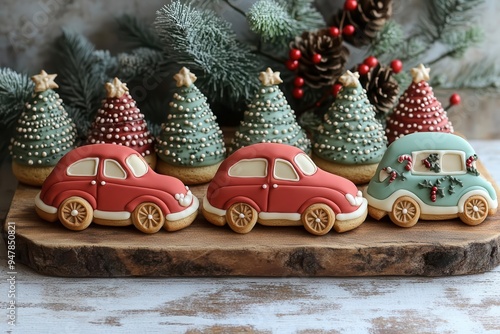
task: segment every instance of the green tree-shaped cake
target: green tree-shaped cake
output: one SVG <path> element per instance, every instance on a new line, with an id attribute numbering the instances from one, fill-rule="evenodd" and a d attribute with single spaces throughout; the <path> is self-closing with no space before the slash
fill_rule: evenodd
<path id="1" fill-rule="evenodd" d="M 329 109 L 315 137 L 313 158 L 320 167 L 328 171 L 345 177 L 358 184 L 368 182 L 375 172 L 378 163 L 381 159 L 386 149 L 387 143 L 383 127 L 376 118 L 375 108 L 370 104 L 365 91 L 358 82 L 359 74 L 348 71 L 338 79 L 343 86 L 339 92 L 335 101 Z"/>
<path id="2" fill-rule="evenodd" d="M 282 81 L 280 77 L 280 72 L 273 72 L 269 67 L 265 72 L 261 72 L 259 78 L 261 82 L 261 87 L 244 113 L 244 118 L 234 136 L 231 149 L 233 150 L 256 143 L 267 142 L 288 144 L 299 148 L 310 153 L 310 141 L 307 137 L 305 132 L 296 121 L 295 114 L 278 85 Z"/>
<path id="3" fill-rule="evenodd" d="M 220 163 L 224 160 L 226 152 L 223 135 L 216 121 L 216 117 L 212 112 L 206 98 L 194 84 L 196 76 L 184 67 L 174 77 L 177 86 L 170 105 L 167 123 L 162 124 L 162 129 L 158 137 L 155 149 L 158 156 L 157 169 L 159 173 L 175 176 L 187 184 L 196 184 L 208 182 L 212 179 Z"/>
<path id="4" fill-rule="evenodd" d="M 12 167 L 14 174 L 19 181 L 30 185 L 41 186 L 61 157 L 74 148 L 76 133 L 75 126 L 62 105 L 62 101 L 52 88 L 59 88 L 54 81 L 56 74 L 49 75 L 43 69 L 40 74 L 31 77 L 35 84 L 34 92 L 31 99 L 26 104 L 17 124 L 14 136 L 11 140 L 10 151 L 12 158 Z"/>

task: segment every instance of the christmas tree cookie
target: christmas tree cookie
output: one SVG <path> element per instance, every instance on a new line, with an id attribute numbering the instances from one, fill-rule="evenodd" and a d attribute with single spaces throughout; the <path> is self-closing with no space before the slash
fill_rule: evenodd
<path id="1" fill-rule="evenodd" d="M 338 79 L 342 85 L 335 101 L 324 116 L 324 120 L 316 134 L 313 150 L 313 159 L 320 168 L 347 178 L 358 185 L 368 182 L 375 172 L 379 162 L 384 154 L 387 145 L 383 127 L 376 118 L 375 108 L 370 104 L 365 91 L 358 82 L 359 74 L 348 71 Z"/>
<path id="2" fill-rule="evenodd" d="M 413 80 L 411 84 L 400 98 L 398 104 L 389 118 L 387 124 L 386 133 L 390 144 L 401 136 L 416 132 L 438 132 L 453 133 L 453 126 L 449 120 L 446 112 L 439 101 L 435 97 L 431 86 L 428 84 L 430 68 L 426 68 L 422 63 L 417 67 L 412 69 L 411 73 Z"/>
<path id="3" fill-rule="evenodd" d="M 56 74 L 48 74 L 42 70 L 40 74 L 36 75 L 31 78 L 35 84 L 34 92 L 31 99 L 26 104 L 17 124 L 14 137 L 11 139 L 10 152 L 12 156 L 12 168 L 15 176 L 21 183 L 37 186 L 41 186 L 61 157 L 74 148 L 76 133 L 75 126 L 62 105 L 62 101 L 53 89 L 59 87 L 54 81 Z"/>
<path id="4" fill-rule="evenodd" d="M 253 144 L 262 142 L 288 144 L 299 148 L 308 153 L 310 152 L 310 141 L 307 137 L 305 132 L 296 121 L 295 114 L 288 103 L 278 84 L 282 83 L 280 76 L 280 72 L 273 72 L 269 67 L 265 72 L 261 72 L 259 78 L 261 82 L 261 87 L 244 113 L 244 118 L 235 134 L 231 147 L 232 150 Z"/>
<path id="5" fill-rule="evenodd" d="M 162 129 L 157 139 L 156 152 L 159 158 L 157 166 L 157 171 L 162 174 L 175 176 L 187 184 L 197 184 L 209 182 L 215 174 L 220 164 L 224 160 L 226 152 L 223 135 L 216 121 L 216 117 L 212 112 L 206 98 L 194 84 L 196 76 L 184 67 L 173 77 L 176 81 L 176 89 L 171 102 L 167 122 L 162 125 Z"/>
<path id="6" fill-rule="evenodd" d="M 154 137 L 148 130 L 147 124 L 135 101 L 129 93 L 129 88 L 116 77 L 113 81 L 105 84 L 107 98 L 102 101 L 102 106 L 98 111 L 95 119 L 91 127 L 87 141 L 88 144 L 97 144 L 106 143 L 126 146 L 131 148 L 140 153 L 153 169 L 156 164 L 156 155 L 154 151 Z"/>

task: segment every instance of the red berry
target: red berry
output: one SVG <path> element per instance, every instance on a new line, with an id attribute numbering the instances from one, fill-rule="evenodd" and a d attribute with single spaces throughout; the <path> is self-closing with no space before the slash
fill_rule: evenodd
<path id="1" fill-rule="evenodd" d="M 355 27 L 352 25 L 348 25 L 344 26 L 344 27 L 342 31 L 342 34 L 346 36 L 350 36 L 354 34 L 355 30 Z"/>
<path id="2" fill-rule="evenodd" d="M 378 59 L 377 58 L 373 56 L 369 56 L 364 60 L 364 64 L 365 64 L 371 68 L 376 67 L 378 63 Z"/>
<path id="3" fill-rule="evenodd" d="M 320 54 L 316 53 L 314 53 L 312 57 L 312 62 L 316 64 L 320 63 L 322 59 L 322 56 Z"/>
<path id="4" fill-rule="evenodd" d="M 338 27 L 334 26 L 333 26 L 329 28 L 329 32 L 332 37 L 338 37 L 340 35 L 340 31 Z"/>
<path id="5" fill-rule="evenodd" d="M 449 101 L 450 105 L 459 105 L 461 102 L 461 98 L 459 94 L 455 93 L 450 96 Z"/>
<path id="6" fill-rule="evenodd" d="M 332 87 L 332 94 L 335 98 L 337 96 L 339 92 L 342 88 L 343 87 L 342 84 L 334 84 Z"/>
<path id="7" fill-rule="evenodd" d="M 289 59 L 291 60 L 287 60 L 285 65 L 286 65 L 287 68 L 292 71 L 296 70 L 298 68 L 299 64 L 298 60 L 293 60 Z"/>
<path id="8" fill-rule="evenodd" d="M 357 1 L 355 0 L 346 0 L 344 4 L 344 9 L 348 11 L 352 11 L 356 9 L 358 5 Z"/>
<path id="9" fill-rule="evenodd" d="M 435 202 L 437 198 L 436 195 L 432 195 L 431 197 L 431 201 L 434 202 Z"/>
<path id="10" fill-rule="evenodd" d="M 298 60 L 302 57 L 300 49 L 292 48 L 289 52 L 289 58 L 292 60 Z"/>
<path id="11" fill-rule="evenodd" d="M 301 99 L 303 97 L 304 93 L 303 89 L 296 87 L 298 88 L 294 88 L 292 92 L 294 98 L 297 99 Z"/>
<path id="12" fill-rule="evenodd" d="M 297 76 L 294 80 L 294 86 L 297 87 L 302 87 L 304 84 L 304 79 L 301 77 Z"/>
<path id="13" fill-rule="evenodd" d="M 433 186 L 432 189 L 432 191 L 437 191 L 437 187 L 435 186 Z"/>
<path id="14" fill-rule="evenodd" d="M 360 75 L 364 76 L 364 75 L 368 74 L 369 70 L 370 72 L 370 67 L 368 65 L 364 64 L 360 64 L 358 67 L 358 71 Z"/>
<path id="15" fill-rule="evenodd" d="M 397 59 L 391 61 L 390 65 L 392 69 L 393 72 L 396 73 L 396 74 L 401 72 L 403 68 L 403 64 L 401 60 Z"/>

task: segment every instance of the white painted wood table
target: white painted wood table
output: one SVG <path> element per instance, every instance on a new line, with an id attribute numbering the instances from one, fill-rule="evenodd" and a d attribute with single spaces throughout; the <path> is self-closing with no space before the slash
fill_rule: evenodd
<path id="1" fill-rule="evenodd" d="M 3 311 L 0 323 L 1 332 L 25 333 L 268 333 L 500 333 L 500 268 L 478 275 L 432 278 L 424 277 L 312 278 L 126 278 L 92 279 L 45 277 L 17 263 L 15 278 L 16 326 L 8 326 L 9 289 L 6 247 L 2 239 L 0 247 L 2 275 L 0 286 L 0 304 Z M 500 141 L 471 141 L 481 159 L 496 181 L 500 184 Z M 3 201 L 8 203 L 15 187 L 3 175 L 0 184 Z M 3 219 L 6 209 L 4 204 Z"/>

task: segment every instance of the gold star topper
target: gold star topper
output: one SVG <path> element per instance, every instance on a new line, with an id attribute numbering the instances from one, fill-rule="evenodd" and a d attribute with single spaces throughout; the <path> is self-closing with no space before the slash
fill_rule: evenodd
<path id="1" fill-rule="evenodd" d="M 418 83 L 422 81 L 428 81 L 430 78 L 429 74 L 430 72 L 430 68 L 426 68 L 423 64 L 421 64 L 417 67 L 411 69 L 411 74 L 413 78 L 413 83 Z"/>
<path id="2" fill-rule="evenodd" d="M 283 82 L 280 77 L 280 73 L 279 71 L 275 72 L 273 72 L 271 68 L 268 67 L 265 72 L 260 72 L 259 79 L 264 86 L 270 86 L 279 84 Z"/>
<path id="3" fill-rule="evenodd" d="M 340 83 L 345 87 L 357 87 L 359 84 L 359 74 L 358 72 L 354 72 L 354 73 L 349 70 L 347 70 L 339 79 Z"/>
<path id="4" fill-rule="evenodd" d="M 188 87 L 189 87 L 195 82 L 197 78 L 194 74 L 190 72 L 190 70 L 185 67 L 182 67 L 180 71 L 176 75 L 175 73 L 174 78 L 176 81 L 176 86 L 179 87 L 183 86 Z"/>
<path id="5" fill-rule="evenodd" d="M 54 82 L 55 77 L 56 79 L 57 74 L 47 74 L 43 69 L 40 73 L 40 74 L 32 76 L 31 78 L 35 85 L 34 91 L 37 92 L 43 92 L 49 89 L 56 88 L 60 87 Z"/>
<path id="6" fill-rule="evenodd" d="M 105 88 L 107 93 L 107 97 L 110 98 L 119 98 L 129 91 L 129 90 L 126 83 L 121 82 L 118 78 L 115 77 L 113 81 L 105 84 Z"/>

